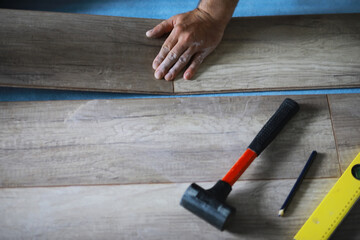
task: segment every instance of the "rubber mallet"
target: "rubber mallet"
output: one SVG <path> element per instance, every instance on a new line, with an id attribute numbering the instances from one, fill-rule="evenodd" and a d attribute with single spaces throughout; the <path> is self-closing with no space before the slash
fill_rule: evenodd
<path id="1" fill-rule="evenodd" d="M 225 203 L 227 197 L 232 190 L 232 186 L 238 179 L 252 162 L 272 141 L 286 124 L 299 110 L 299 106 L 293 99 L 286 98 L 275 113 L 267 122 L 260 131 L 243 154 L 226 175 L 211 188 L 206 190 L 194 183 L 189 186 L 185 192 L 181 200 L 180 205 L 217 228 L 222 231 L 226 226 L 231 218 L 236 212 L 235 208 Z"/>

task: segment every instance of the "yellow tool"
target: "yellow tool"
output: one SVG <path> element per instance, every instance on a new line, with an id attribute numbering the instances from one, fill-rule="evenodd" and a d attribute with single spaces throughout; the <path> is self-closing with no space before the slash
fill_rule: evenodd
<path id="1" fill-rule="evenodd" d="M 299 231 L 294 238 L 294 240 L 323 240 L 328 239 L 358 199 L 360 196 L 360 152 L 339 179 L 312 214 Z"/>

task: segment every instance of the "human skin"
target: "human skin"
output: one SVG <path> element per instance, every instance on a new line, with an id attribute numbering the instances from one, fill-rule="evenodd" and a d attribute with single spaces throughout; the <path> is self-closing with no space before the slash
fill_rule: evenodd
<path id="1" fill-rule="evenodd" d="M 163 21 L 152 29 L 146 32 L 146 36 L 150 38 L 158 38 L 170 32 L 168 36 L 154 60 L 152 66 L 155 71 L 154 76 L 158 79 L 164 79 L 169 81 L 174 80 L 177 75 L 187 66 L 188 66 L 183 75 L 184 79 L 188 80 L 192 79 L 194 75 L 203 61 L 219 44 L 223 36 L 226 27 L 231 18 L 238 1 L 239 0 L 201 0 L 197 8 L 189 12 L 176 15 L 168 19 Z"/>

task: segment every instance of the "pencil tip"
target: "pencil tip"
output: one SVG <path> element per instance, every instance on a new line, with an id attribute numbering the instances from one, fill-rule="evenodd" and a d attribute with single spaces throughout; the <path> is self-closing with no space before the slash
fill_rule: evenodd
<path id="1" fill-rule="evenodd" d="M 278 214 L 279 218 L 280 217 L 284 215 L 284 211 L 285 210 L 281 209 Z"/>

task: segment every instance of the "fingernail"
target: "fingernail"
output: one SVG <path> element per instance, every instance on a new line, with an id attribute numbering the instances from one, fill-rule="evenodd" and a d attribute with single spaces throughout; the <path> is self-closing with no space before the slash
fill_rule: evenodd
<path id="1" fill-rule="evenodd" d="M 155 74 L 155 78 L 157 79 L 161 79 L 163 74 L 162 73 L 161 71 L 156 71 Z"/>
<path id="2" fill-rule="evenodd" d="M 185 80 L 190 80 L 191 76 L 189 72 L 186 72 L 184 75 Z"/>
<path id="3" fill-rule="evenodd" d="M 159 62 L 158 61 L 154 61 L 152 66 L 155 71 L 159 65 Z"/>
<path id="4" fill-rule="evenodd" d="M 171 73 L 167 73 L 165 76 L 165 80 L 169 81 L 172 80 L 172 76 L 173 77 Z"/>
<path id="5" fill-rule="evenodd" d="M 150 31 L 149 29 L 146 33 L 146 36 L 149 37 L 150 37 L 153 30 L 152 28 Z"/>

